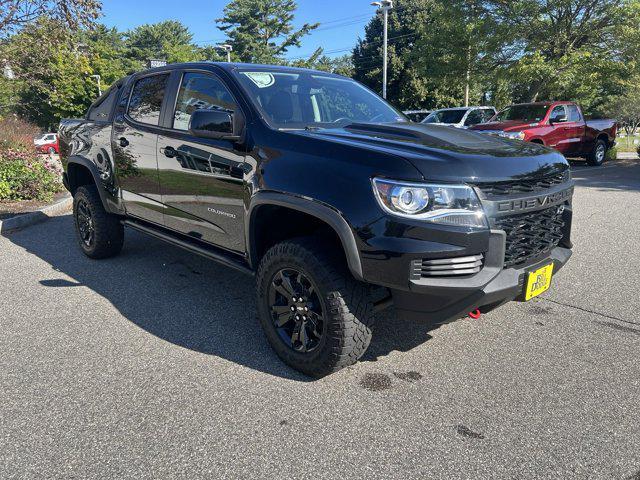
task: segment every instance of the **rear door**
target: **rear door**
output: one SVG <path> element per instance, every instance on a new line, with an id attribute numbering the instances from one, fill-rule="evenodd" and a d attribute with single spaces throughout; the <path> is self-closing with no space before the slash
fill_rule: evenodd
<path id="1" fill-rule="evenodd" d="M 157 154 L 157 144 L 164 104 L 165 94 L 170 76 L 170 72 L 161 72 L 138 77 L 129 85 L 130 91 L 123 92 L 114 121 L 112 144 L 117 176 L 127 214 L 161 225 L 164 218 L 158 177 Z"/>
<path id="2" fill-rule="evenodd" d="M 241 109 L 233 94 L 221 78 L 208 71 L 186 70 L 176 71 L 172 80 L 172 107 L 165 117 L 163 131 L 158 140 L 158 162 L 162 201 L 166 208 L 164 222 L 167 227 L 184 234 L 233 251 L 245 251 L 244 228 L 243 180 L 245 168 L 245 154 L 233 140 L 199 138 L 189 132 L 190 115 L 197 109 L 223 109 L 242 116 Z"/>

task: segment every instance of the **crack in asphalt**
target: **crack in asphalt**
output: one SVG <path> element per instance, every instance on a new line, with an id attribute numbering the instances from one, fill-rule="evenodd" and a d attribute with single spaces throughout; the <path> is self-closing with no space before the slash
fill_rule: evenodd
<path id="1" fill-rule="evenodd" d="M 593 310 L 581 307 L 574 305 L 553 300 L 546 298 L 539 298 L 539 300 L 551 303 L 562 306 L 573 308 L 584 312 L 594 314 L 606 318 L 628 324 L 640 326 L 640 323 L 627 320 L 617 317 L 606 314 Z"/>

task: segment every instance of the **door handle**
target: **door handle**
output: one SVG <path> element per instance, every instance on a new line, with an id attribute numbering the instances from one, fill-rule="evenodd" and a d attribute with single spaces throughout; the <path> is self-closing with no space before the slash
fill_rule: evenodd
<path id="1" fill-rule="evenodd" d="M 125 146 L 126 148 L 129 144 L 129 142 L 125 137 L 121 137 L 117 140 L 119 141 L 119 145 L 124 148 Z"/>
<path id="2" fill-rule="evenodd" d="M 176 157 L 177 153 L 176 149 L 170 146 L 168 146 L 161 150 L 165 156 L 169 158 L 173 158 Z"/>

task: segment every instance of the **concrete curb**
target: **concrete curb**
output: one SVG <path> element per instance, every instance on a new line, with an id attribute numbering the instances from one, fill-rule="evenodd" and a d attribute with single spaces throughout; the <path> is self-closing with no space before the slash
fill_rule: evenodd
<path id="1" fill-rule="evenodd" d="M 50 205 L 44 207 L 36 211 L 19 215 L 0 221 L 0 235 L 4 235 L 44 221 L 51 217 L 69 211 L 71 208 L 73 203 L 73 199 L 68 193 L 65 197 Z"/>
<path id="2" fill-rule="evenodd" d="M 635 160 L 639 158 L 638 154 L 634 152 L 618 152 L 617 155 L 617 160 Z"/>

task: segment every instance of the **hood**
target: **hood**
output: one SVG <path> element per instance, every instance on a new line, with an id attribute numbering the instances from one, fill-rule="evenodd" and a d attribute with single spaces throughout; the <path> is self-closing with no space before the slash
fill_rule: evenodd
<path id="1" fill-rule="evenodd" d="M 499 122 L 497 121 L 493 122 L 489 122 L 481 124 L 475 125 L 470 129 L 475 130 L 488 130 L 511 131 L 517 131 L 533 126 L 534 124 L 537 126 L 539 122 L 527 122 L 520 120 L 509 120 Z"/>
<path id="2" fill-rule="evenodd" d="M 349 145 L 401 157 L 413 164 L 426 180 L 478 182 L 489 181 L 504 181 L 516 179 L 533 178 L 561 172 L 569 168 L 568 162 L 559 152 L 536 144 L 496 137 L 467 129 L 457 129 L 436 124 L 395 123 L 391 124 L 352 124 L 342 128 L 301 131 L 291 132 L 297 134 Z"/>

